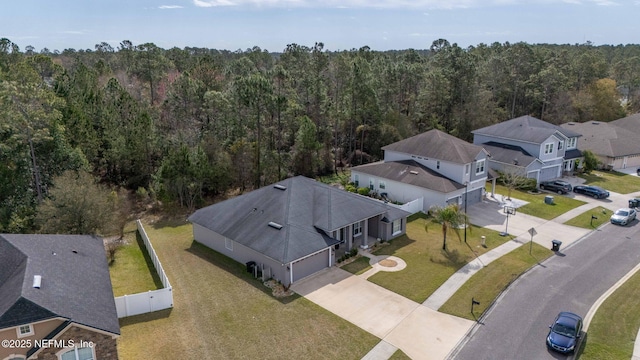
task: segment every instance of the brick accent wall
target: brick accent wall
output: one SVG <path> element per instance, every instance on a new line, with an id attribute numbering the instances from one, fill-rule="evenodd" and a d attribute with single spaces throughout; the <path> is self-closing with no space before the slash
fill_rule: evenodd
<path id="1" fill-rule="evenodd" d="M 76 326 L 72 326 L 67 330 L 55 339 L 61 341 L 68 345 L 70 340 L 74 342 L 76 347 L 81 347 L 81 341 L 92 342 L 95 350 L 95 360 L 118 360 L 117 345 L 116 339 L 111 336 L 89 330 Z M 38 355 L 37 360 L 58 360 L 57 353 L 63 349 L 62 347 L 52 347 L 43 349 Z"/>

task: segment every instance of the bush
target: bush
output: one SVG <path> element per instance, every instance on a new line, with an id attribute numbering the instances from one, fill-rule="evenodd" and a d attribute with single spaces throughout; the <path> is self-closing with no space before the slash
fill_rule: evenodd
<path id="1" fill-rule="evenodd" d="M 350 256 L 356 256 L 358 252 L 358 249 L 355 247 L 353 247 L 350 251 L 350 253 L 349 251 Z"/>
<path id="2" fill-rule="evenodd" d="M 355 193 L 357 192 L 357 188 L 352 184 L 349 184 L 345 186 L 345 190 L 350 192 Z"/>
<path id="3" fill-rule="evenodd" d="M 361 195 L 368 196 L 371 190 L 368 188 L 362 187 L 357 189 L 357 193 Z"/>

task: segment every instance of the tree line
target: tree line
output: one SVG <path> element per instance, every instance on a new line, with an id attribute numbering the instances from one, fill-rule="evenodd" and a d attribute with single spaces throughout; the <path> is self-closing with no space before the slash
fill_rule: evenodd
<path id="1" fill-rule="evenodd" d="M 79 199 L 64 205 L 60 199 L 73 195 L 102 196 L 104 208 L 121 208 L 121 189 L 192 209 L 211 197 L 231 189 L 248 190 L 297 174 L 313 177 L 338 171 L 341 167 L 373 161 L 382 157 L 382 146 L 436 127 L 470 142 L 472 130 L 526 114 L 554 123 L 615 120 L 640 110 L 640 45 L 596 46 L 590 43 L 571 45 L 493 43 L 462 48 L 443 39 L 435 40 L 427 50 L 374 51 L 367 47 L 336 52 L 327 51 L 319 41 L 312 46 L 290 44 L 279 54 L 256 48 L 234 51 L 190 47 L 163 49 L 151 43 L 136 45 L 126 39 L 115 48 L 107 43 L 96 44 L 94 49 L 36 50 L 29 45 L 22 52 L 17 44 L 0 38 L 0 232 L 97 232 L 101 226 L 59 225 L 62 211 L 90 204 Z M 98 189 L 94 192 L 82 189 L 83 184 Z"/>

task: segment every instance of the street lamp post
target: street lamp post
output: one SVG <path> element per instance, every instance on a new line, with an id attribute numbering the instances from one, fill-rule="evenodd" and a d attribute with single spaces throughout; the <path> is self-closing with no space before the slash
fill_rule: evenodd
<path id="1" fill-rule="evenodd" d="M 464 236 L 464 242 L 467 243 L 467 200 L 468 186 L 468 182 L 469 181 L 465 182 L 465 188 L 464 207 L 465 217 Z"/>

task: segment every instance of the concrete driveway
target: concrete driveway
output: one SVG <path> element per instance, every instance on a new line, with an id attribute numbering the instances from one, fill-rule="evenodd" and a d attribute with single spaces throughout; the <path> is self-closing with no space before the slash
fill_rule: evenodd
<path id="1" fill-rule="evenodd" d="M 475 323 L 471 321 L 440 313 L 370 282 L 362 277 L 353 275 L 337 267 L 331 267 L 293 284 L 292 290 L 320 306 L 343 318 L 400 349 L 412 359 L 444 359 Z"/>

